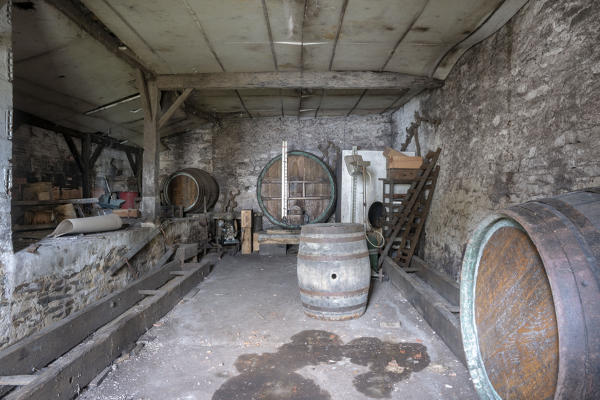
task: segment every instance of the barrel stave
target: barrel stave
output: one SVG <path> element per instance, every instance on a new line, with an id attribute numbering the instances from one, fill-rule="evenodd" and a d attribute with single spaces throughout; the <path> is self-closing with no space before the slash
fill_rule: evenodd
<path id="1" fill-rule="evenodd" d="M 363 226 L 356 224 L 315 224 L 302 227 L 298 257 L 298 279 L 301 300 L 306 314 L 314 318 L 333 320 L 341 320 L 355 318 L 363 314 L 366 308 L 370 281 L 370 268 L 368 262 L 368 254 Z"/>

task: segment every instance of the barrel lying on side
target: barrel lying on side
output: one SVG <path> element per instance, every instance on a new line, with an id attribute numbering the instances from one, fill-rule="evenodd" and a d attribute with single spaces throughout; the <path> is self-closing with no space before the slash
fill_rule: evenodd
<path id="1" fill-rule="evenodd" d="M 219 188 L 217 182 L 210 174 L 203 170 L 195 168 L 187 168 L 175 172 L 164 182 L 163 191 L 163 195 L 165 202 L 169 205 L 182 206 L 185 212 L 202 211 L 206 200 L 206 209 L 212 208 L 218 199 L 219 195 Z"/>
<path id="2" fill-rule="evenodd" d="M 306 314 L 314 318 L 330 320 L 342 320 L 356 318 L 362 315 L 366 309 L 370 283 L 370 272 L 369 255 L 366 244 L 364 227 L 360 224 L 314 224 L 302 226 L 300 240 L 297 269 L 301 300 Z"/>
<path id="3" fill-rule="evenodd" d="M 483 399 L 596 399 L 600 398 L 600 247 L 600 191 L 596 188 L 514 206 L 491 216 L 482 222 L 473 234 L 466 250 L 461 277 L 461 327 L 467 364 L 475 387 Z"/>

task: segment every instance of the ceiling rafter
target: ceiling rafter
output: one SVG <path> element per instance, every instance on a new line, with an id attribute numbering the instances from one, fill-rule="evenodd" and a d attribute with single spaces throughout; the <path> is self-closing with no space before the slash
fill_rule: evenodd
<path id="1" fill-rule="evenodd" d="M 354 71 L 283 71 L 281 72 L 234 72 L 160 75 L 156 77 L 158 88 L 165 90 L 179 90 L 189 88 L 208 90 L 224 90 L 277 88 L 310 89 L 393 89 L 400 90 L 410 87 L 435 88 L 443 86 L 443 81 L 428 77 L 392 72 Z"/>
<path id="2" fill-rule="evenodd" d="M 78 0 L 45 0 L 50 4 L 60 11 L 79 27 L 86 32 L 119 58 L 135 69 L 140 69 L 151 76 L 154 72 L 149 68 L 129 49 L 102 23 L 96 18 L 92 18 L 93 14 Z"/>

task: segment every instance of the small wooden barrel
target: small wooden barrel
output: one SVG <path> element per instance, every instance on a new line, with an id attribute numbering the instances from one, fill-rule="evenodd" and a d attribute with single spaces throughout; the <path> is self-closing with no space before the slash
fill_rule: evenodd
<path id="1" fill-rule="evenodd" d="M 315 318 L 329 320 L 344 320 L 360 317 L 366 309 L 370 283 L 370 273 L 369 254 L 366 244 L 364 226 L 360 224 L 327 223 L 306 225 L 302 227 L 301 231 L 297 267 L 297 273 L 301 299 L 306 315 Z"/>
<path id="2" fill-rule="evenodd" d="M 461 326 L 465 355 L 475 388 L 483 399 L 600 399 L 600 247 L 600 191 L 596 188 L 514 206 L 489 217 L 481 223 L 471 237 L 464 257 L 461 281 Z"/>
<path id="3" fill-rule="evenodd" d="M 206 171 L 194 168 L 185 168 L 174 173 L 164 182 L 163 191 L 163 195 L 165 202 L 169 205 L 182 206 L 185 212 L 199 211 L 203 211 L 205 197 L 207 210 L 212 208 L 218 199 L 219 193 L 219 188 L 217 183 L 213 177 Z"/>

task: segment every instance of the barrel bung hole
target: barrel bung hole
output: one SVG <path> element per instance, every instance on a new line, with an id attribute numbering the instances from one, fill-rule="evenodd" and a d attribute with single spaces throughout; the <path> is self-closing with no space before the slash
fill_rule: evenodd
<path id="1" fill-rule="evenodd" d="M 333 280 L 337 279 L 337 275 L 338 274 L 334 273 L 332 275 L 331 273 L 331 277 Z"/>

